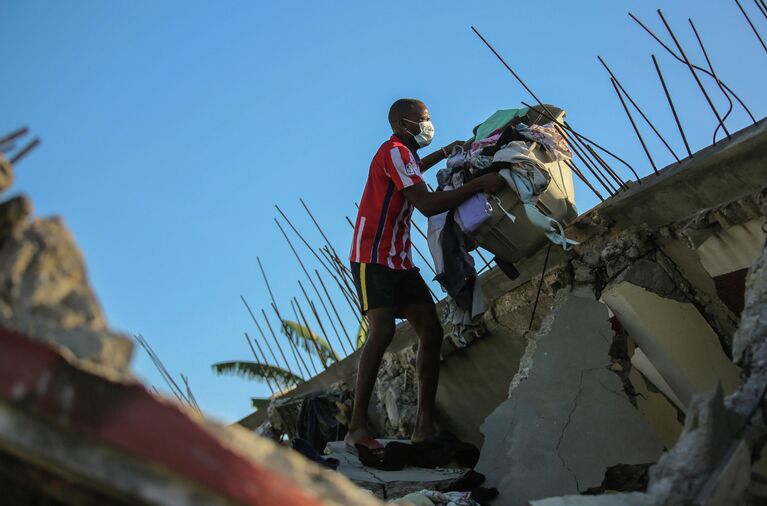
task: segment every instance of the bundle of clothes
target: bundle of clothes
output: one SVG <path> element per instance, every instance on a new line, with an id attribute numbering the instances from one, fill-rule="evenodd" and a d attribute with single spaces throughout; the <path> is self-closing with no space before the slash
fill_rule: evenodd
<path id="1" fill-rule="evenodd" d="M 543 214 L 535 205 L 538 199 L 549 187 L 551 176 L 543 164 L 568 160 L 573 157 L 568 144 L 553 123 L 527 125 L 521 121 L 530 110 L 526 109 L 499 110 L 476 129 L 474 139 L 468 149 L 456 148 L 446 161 L 447 167 L 437 172 L 438 190 L 451 190 L 487 173 L 498 172 L 518 196 L 527 218 L 544 233 L 551 242 L 568 249 L 575 243 L 565 237 L 563 226 L 556 220 Z M 503 213 L 504 218 L 514 222 L 517 217 L 504 207 L 499 197 L 477 193 L 454 210 L 428 218 L 428 245 L 435 264 L 436 279 L 449 296 L 445 320 L 453 325 L 452 341 L 459 348 L 467 345 L 466 335 L 481 328 L 479 316 L 484 312 L 484 305 L 473 257 L 468 253 L 479 246 L 472 235 L 492 214 L 494 205 Z M 516 268 L 496 256 L 494 260 L 507 275 L 515 278 Z"/>

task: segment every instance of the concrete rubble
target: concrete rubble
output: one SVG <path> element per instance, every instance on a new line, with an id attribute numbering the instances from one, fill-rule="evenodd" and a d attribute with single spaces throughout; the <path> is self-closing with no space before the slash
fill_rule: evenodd
<path id="1" fill-rule="evenodd" d="M 440 427 L 482 448 L 477 468 L 500 493 L 498 504 L 543 506 L 593 504 L 745 504 L 767 499 L 767 460 L 762 455 L 767 435 L 764 399 L 767 388 L 767 263 L 764 222 L 767 211 L 767 123 L 762 122 L 630 186 L 576 220 L 566 233 L 581 243 L 571 253 L 553 249 L 544 274 L 544 250 L 518 263 L 519 277 L 511 281 L 495 268 L 480 278 L 487 307 L 481 332 L 463 348 L 444 341 L 437 402 Z M 425 488 L 441 488 L 464 471 L 407 469 L 395 475 L 364 468 L 336 442 L 328 450 L 343 462 L 339 473 L 326 470 L 268 440 L 237 427 L 224 428 L 148 393 L 130 374 L 131 340 L 110 329 L 88 281 L 82 256 L 61 218 L 33 218 L 31 202 L 22 195 L 0 203 L 0 488 L 20 502 L 67 492 L 101 503 L 248 504 L 381 504 L 376 495 L 386 498 Z M 381 437 L 408 438 L 416 410 L 415 334 L 408 324 L 399 327 L 380 370 L 370 417 Z M 295 416 L 304 397 L 320 392 L 351 393 L 359 350 L 241 422 L 248 429 L 271 427 L 263 434 L 295 431 Z M 0 192 L 14 179 L 10 167 L 0 156 Z"/>
<path id="2" fill-rule="evenodd" d="M 22 196 L 0 202 L 0 419 L 0 487 L 9 504 L 230 504 L 377 505 L 380 501 L 339 474 L 323 469 L 296 453 L 237 426 L 225 427 L 205 420 L 183 406 L 150 393 L 129 372 L 132 340 L 111 330 L 88 281 L 81 252 L 60 218 L 32 218 L 30 201 Z M 0 191 L 13 181 L 11 168 L 0 155 Z"/>
<path id="3" fill-rule="evenodd" d="M 20 332 L 56 346 L 75 357 L 118 371 L 123 374 L 127 372 L 132 350 L 132 343 L 129 338 L 108 329 L 103 312 L 88 282 L 83 258 L 72 236 L 61 218 L 33 218 L 31 204 L 25 196 L 18 196 L 0 203 L 0 326 Z M 10 183 L 13 177 L 3 176 L 3 183 Z M 9 167 L 2 172 L 12 172 Z M 0 185 L 0 191 L 7 189 Z"/>

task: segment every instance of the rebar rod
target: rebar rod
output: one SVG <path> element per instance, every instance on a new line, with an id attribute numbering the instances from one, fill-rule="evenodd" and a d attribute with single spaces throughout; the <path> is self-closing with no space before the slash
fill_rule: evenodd
<path id="1" fill-rule="evenodd" d="M 39 145 L 41 141 L 40 138 L 35 138 L 27 144 L 8 161 L 12 166 L 18 162 L 30 152 Z"/>
<path id="2" fill-rule="evenodd" d="M 567 140 L 568 147 L 577 154 L 585 163 L 596 171 L 600 177 L 606 181 L 608 181 L 607 176 L 603 173 L 601 168 L 588 154 L 588 143 L 580 139 L 576 136 L 567 136 L 561 124 L 555 124 L 554 126 L 562 137 Z M 617 193 L 618 188 L 613 187 L 610 183 L 613 193 Z M 576 149 L 580 146 L 580 150 Z"/>
<path id="3" fill-rule="evenodd" d="M 296 297 L 293 297 L 293 301 L 299 313 L 305 329 L 308 333 L 310 338 L 314 344 L 320 360 L 322 367 L 326 370 L 328 366 L 326 362 L 325 355 L 322 350 L 317 341 L 316 337 L 314 333 L 311 329 L 305 316 Z"/>
<path id="4" fill-rule="evenodd" d="M 307 205 L 301 197 L 299 200 L 306 211 L 319 232 L 325 241 L 327 245 L 331 250 L 336 257 L 339 257 L 335 249 L 330 241 L 322 229 Z"/>
<path id="5" fill-rule="evenodd" d="M 723 122 L 719 113 L 697 74 L 692 64 L 670 26 L 663 15 L 661 10 L 657 8 L 657 12 L 663 23 L 670 35 L 674 43 L 678 49 L 684 61 L 705 98 L 716 118 L 722 126 L 723 129 L 729 140 L 730 134 Z"/>
<path id="6" fill-rule="evenodd" d="M 330 336 L 325 329 L 320 317 L 313 303 L 310 299 L 302 283 L 299 280 L 298 283 L 299 287 L 317 322 L 321 333 L 330 347 L 334 359 L 338 360 L 338 356 L 332 346 L 330 340 Z M 348 353 L 343 346 L 343 344 L 341 341 L 342 349 L 346 355 Z M 340 336 L 339 341 L 340 343 Z"/>
<path id="7" fill-rule="evenodd" d="M 0 147 L 23 136 L 29 132 L 28 127 L 23 126 L 19 128 L 0 138 Z"/>
<path id="8" fill-rule="evenodd" d="M 134 337 L 144 349 L 147 353 L 171 392 L 176 397 L 178 401 L 182 403 L 186 402 L 185 396 L 173 378 L 167 370 L 160 358 L 154 351 L 142 334 L 136 334 Z"/>
<path id="9" fill-rule="evenodd" d="M 590 145 L 586 144 L 585 146 L 588 151 L 598 164 L 602 166 L 605 171 L 621 188 L 627 186 L 625 181 L 616 173 L 613 170 L 599 155 Z"/>
<path id="10" fill-rule="evenodd" d="M 190 405 L 194 408 L 201 414 L 203 413 L 194 395 L 190 386 L 188 378 L 182 373 L 180 373 L 180 377 L 186 388 L 187 397 L 190 402 Z"/>
<path id="11" fill-rule="evenodd" d="M 581 159 L 586 167 L 592 174 L 609 195 L 612 196 L 615 194 L 616 190 L 608 181 L 604 180 L 600 174 L 593 168 L 588 158 L 585 157 L 575 143 L 571 143 L 570 146 L 571 150 Z"/>
<path id="12" fill-rule="evenodd" d="M 767 46 L 755 27 L 750 18 L 741 4 L 738 0 L 734 0 L 749 25 L 765 51 L 767 52 Z"/>
<path id="13" fill-rule="evenodd" d="M 343 322 L 333 302 L 332 298 L 329 294 L 325 284 L 318 270 L 316 268 L 314 271 L 317 278 L 329 302 L 339 324 L 340 325 L 344 335 L 352 350 L 356 349 L 355 348 L 350 339 L 349 334 L 343 323 Z"/>
<path id="14" fill-rule="evenodd" d="M 281 324 L 282 333 L 288 340 L 293 350 L 295 350 L 295 354 L 297 358 L 301 363 L 306 372 L 308 377 L 313 377 L 303 358 L 302 351 L 299 347 L 297 343 L 293 341 L 292 335 L 290 331 L 288 330 L 289 326 L 285 322 L 275 304 L 272 304 L 271 306 L 275 314 L 279 320 Z M 274 332 L 273 331 L 270 325 L 270 331 Z M 316 368 L 315 373 L 316 375 Z"/>
<path id="15" fill-rule="evenodd" d="M 272 376 L 272 380 L 274 381 L 278 391 L 286 390 L 288 388 L 287 383 L 283 378 L 283 386 L 281 387 L 276 374 L 268 367 L 265 366 L 270 365 L 268 360 L 263 350 L 258 342 L 258 340 L 254 338 L 250 338 L 255 345 L 261 354 L 264 366 L 264 367 Z M 249 337 L 246 332 L 246 337 Z M 275 363 L 276 366 L 276 360 Z"/>
<path id="16" fill-rule="evenodd" d="M 255 359 L 261 370 L 262 376 L 263 376 L 272 395 L 274 395 L 275 391 L 271 385 L 267 371 L 267 370 L 261 362 L 253 346 L 247 333 L 248 332 L 244 333 L 246 341 L 253 354 Z"/>
<path id="17" fill-rule="evenodd" d="M 303 243 L 312 254 L 327 271 L 331 272 L 329 268 L 322 259 L 317 254 L 315 250 L 292 223 L 286 215 L 277 204 L 274 206 L 286 222 L 296 235 Z M 287 236 L 283 230 L 283 234 L 287 241 Z M 274 221 L 279 225 L 279 223 L 275 217 Z M 297 254 L 294 249 L 294 254 L 298 255 Z M 293 249 L 292 244 L 290 249 Z M 282 230 L 282 227 L 279 228 Z"/>
<path id="18" fill-rule="evenodd" d="M 572 128 L 566 121 L 560 122 L 552 115 L 548 114 L 536 109 L 532 106 L 523 101 L 520 102 L 524 105 L 534 110 L 538 113 L 557 125 L 562 127 L 571 133 L 581 141 L 590 143 L 591 144 L 620 162 L 628 168 L 634 175 L 638 183 L 641 183 L 641 179 L 631 165 L 622 158 L 602 146 L 586 136 L 579 133 Z M 574 143 L 568 142 L 569 146 Z"/>
<path id="19" fill-rule="evenodd" d="M 332 257 L 332 253 L 326 249 L 322 249 L 321 251 L 326 257 L 338 274 L 345 287 L 345 291 L 351 298 L 351 299 L 357 303 L 359 302 L 358 297 L 355 290 L 351 288 L 346 278 L 340 275 L 341 267 Z"/>
<path id="20" fill-rule="evenodd" d="M 714 131 L 712 143 L 716 144 L 716 136 L 719 129 L 723 127 L 726 120 L 732 112 L 734 105 L 729 96 L 722 86 L 720 81 L 717 76 L 702 40 L 692 20 L 688 17 L 688 21 L 699 44 L 710 71 L 714 77 L 720 90 L 728 102 L 728 109 L 722 118 L 722 123 L 720 123 Z"/>
<path id="21" fill-rule="evenodd" d="M 263 279 L 266 286 L 272 302 L 276 307 L 276 301 L 274 295 L 272 291 L 269 283 L 259 256 L 257 256 L 257 262 Z"/>
<path id="22" fill-rule="evenodd" d="M 553 243 L 549 242 L 544 261 L 542 271 L 541 278 L 538 287 L 533 307 L 530 321 L 529 325 L 528 330 L 531 330 L 533 325 L 539 299 L 546 272 L 549 256 L 551 249 Z"/>
<path id="23" fill-rule="evenodd" d="M 316 293 L 319 299 L 325 313 L 330 323 L 336 337 L 339 342 L 345 354 L 347 353 L 344 346 L 338 330 L 324 301 L 320 293 L 316 288 L 316 287 L 313 282 L 312 284 L 315 288 Z M 330 304 L 332 304 L 332 299 L 331 301 L 328 294 L 327 296 L 329 300 Z M 329 340 L 330 336 L 326 335 L 325 337 Z M 301 285 L 300 282 L 299 280 L 299 285 Z"/>
<path id="24" fill-rule="evenodd" d="M 695 69 L 704 73 L 717 80 L 727 91 L 741 106 L 755 125 L 758 122 L 750 110 L 734 91 L 722 81 L 712 75 L 711 72 L 699 66 L 692 64 Z M 688 64 L 678 55 L 667 45 L 651 30 L 634 15 L 633 13 L 629 12 L 628 15 L 669 53 L 677 60 L 684 64 Z"/>
<path id="25" fill-rule="evenodd" d="M 578 168 L 569 160 L 565 159 L 564 162 L 576 175 L 602 202 L 605 200 L 597 190 L 593 186 L 584 176 Z"/>
<path id="26" fill-rule="evenodd" d="M 599 61 L 608 73 L 615 81 L 617 85 L 628 100 L 633 106 L 664 145 L 676 160 L 678 163 L 680 160 L 669 144 L 634 100 L 620 82 L 601 56 L 597 56 Z"/>
<path id="27" fill-rule="evenodd" d="M 335 277 L 332 278 L 336 283 L 347 304 L 348 304 L 353 314 L 355 315 L 359 314 L 359 302 L 356 297 L 350 297 L 345 286 Z"/>
<path id="28" fill-rule="evenodd" d="M 551 112 L 513 70 L 487 40 L 472 26 L 471 28 L 475 33 L 495 55 L 525 89 L 538 103 L 540 107 L 547 112 L 551 121 L 559 123 Z M 565 122 L 564 123 L 573 134 L 586 140 L 603 151 L 626 165 L 633 171 L 633 168 L 624 160 L 597 143 L 576 132 Z M 526 104 L 526 107 L 533 109 L 541 114 L 540 111 Z"/>
<path id="29" fill-rule="evenodd" d="M 611 78 L 611 82 L 618 97 L 621 103 L 641 145 L 656 175 L 659 174 L 658 170 L 647 147 L 635 122 L 628 108 L 616 83 L 614 79 Z"/>
<path id="30" fill-rule="evenodd" d="M 241 299 L 245 306 L 264 341 L 271 354 L 277 366 L 282 367 L 279 362 L 270 345 L 266 336 L 258 322 L 253 312 L 247 302 L 241 294 Z M 275 343 L 278 348 L 279 352 L 285 362 L 285 367 L 287 371 L 294 375 L 289 363 L 278 341 L 275 338 Z"/>
<path id="31" fill-rule="evenodd" d="M 288 339 L 289 344 L 289 348 L 291 352 L 294 359 L 294 363 L 299 372 L 299 377 L 300 375 L 305 382 L 304 372 L 301 367 L 298 357 L 294 349 L 292 341 Z M 275 342 L 278 342 L 278 338 L 272 327 L 270 322 L 264 309 L 262 307 L 261 310 L 262 316 Z M 306 372 L 306 376 L 310 377 L 311 375 L 307 368 Z"/>
<path id="32" fill-rule="evenodd" d="M 325 309 L 326 313 L 330 314 L 329 313 L 320 295 L 318 290 L 311 277 L 303 262 L 293 246 L 291 242 L 280 223 L 276 219 L 274 220 L 288 244 L 289 244 L 290 248 L 298 261 L 301 268 L 309 281 L 310 284 L 320 300 L 321 303 Z"/>
<path id="33" fill-rule="evenodd" d="M 318 323 L 322 332 L 324 333 L 323 326 L 314 302 L 310 299 L 307 299 L 308 304 Z M 341 357 L 336 353 L 329 339 L 326 339 L 328 345 L 332 354 L 332 357 L 336 363 L 340 361 Z M 343 349 L 344 353 L 348 355 L 344 347 Z"/>
<path id="34" fill-rule="evenodd" d="M 754 0 L 754 2 L 757 6 L 759 10 L 763 15 L 766 19 L 767 17 L 767 2 L 766 4 L 764 0 Z"/>
<path id="35" fill-rule="evenodd" d="M 608 190 L 609 193 L 616 194 L 619 188 L 616 188 L 610 181 L 607 175 L 604 174 L 601 168 L 588 154 L 588 144 L 577 138 L 572 139 L 576 142 L 569 142 L 568 144 L 572 151 L 574 151 L 581 159 L 587 167 L 597 178 L 605 181 L 609 186 L 612 191 Z M 559 126 L 555 126 L 562 136 L 565 132 Z"/>
<path id="36" fill-rule="evenodd" d="M 146 339 L 141 334 L 135 335 L 135 337 L 149 355 L 155 366 L 165 381 L 169 389 L 180 402 L 186 402 L 185 396 L 159 357 L 151 347 Z"/>
<path id="37" fill-rule="evenodd" d="M 312 366 L 313 371 L 314 369 L 315 376 L 319 374 L 318 370 L 316 366 L 312 360 L 312 355 L 309 349 L 309 345 L 305 343 L 306 350 L 308 354 L 308 361 Z M 300 320 L 292 299 L 290 301 L 290 305 L 295 319 L 295 323 L 300 326 Z M 319 358 L 318 356 L 318 360 L 322 360 Z"/>
<path id="38" fill-rule="evenodd" d="M 766 19 L 767 19 L 767 2 L 766 4 L 764 0 L 754 0 L 754 2 L 757 6 L 759 10 Z"/>
<path id="39" fill-rule="evenodd" d="M 356 294 L 349 285 L 349 281 L 344 275 L 338 265 L 331 256 L 331 253 L 321 249 L 320 251 L 330 264 L 336 275 L 331 274 L 332 279 L 334 280 L 341 290 L 344 295 L 348 295 L 354 301 L 358 300 Z"/>
<path id="40" fill-rule="evenodd" d="M 693 154 L 692 153 L 685 134 L 682 125 L 663 76 L 655 55 L 653 53 L 651 56 L 657 73 L 669 105 L 672 112 L 673 116 L 689 157 L 692 158 Z"/>

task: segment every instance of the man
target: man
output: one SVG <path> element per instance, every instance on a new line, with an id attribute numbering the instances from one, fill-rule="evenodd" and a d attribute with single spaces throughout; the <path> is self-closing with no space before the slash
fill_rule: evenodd
<path id="1" fill-rule="evenodd" d="M 463 144 L 457 141 L 421 159 L 416 151 L 430 144 L 434 134 L 429 111 L 423 102 L 413 99 L 399 99 L 391 106 L 388 117 L 394 135 L 378 149 L 371 163 L 355 226 L 351 251 L 351 267 L 363 314 L 367 315 L 369 331 L 359 362 L 352 418 L 345 441 L 348 445 L 361 444 L 376 449 L 381 445 L 372 438 L 367 428 L 367 410 L 382 357 L 395 332 L 395 318 L 406 318 L 420 338 L 417 359 L 418 391 L 418 408 L 411 441 L 420 442 L 436 436 L 433 420 L 434 403 L 438 384 L 440 350 L 443 337 L 443 331 L 427 286 L 414 265 L 411 257 L 410 220 L 414 208 L 429 217 L 454 208 L 474 194 L 481 191 L 492 193 L 501 189 L 506 183 L 497 173 L 480 177 L 453 191 L 429 192 L 420 175 L 445 158 L 454 145 Z"/>

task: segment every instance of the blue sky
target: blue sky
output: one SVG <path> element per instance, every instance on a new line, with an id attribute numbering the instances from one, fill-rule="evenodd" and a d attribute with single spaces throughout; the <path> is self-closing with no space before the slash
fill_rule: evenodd
<path id="1" fill-rule="evenodd" d="M 348 251 L 352 233 L 343 216 L 353 218 L 373 153 L 390 134 L 385 115 L 392 101 L 403 96 L 422 98 L 430 108 L 436 130 L 435 147 L 470 136 L 471 128 L 497 109 L 518 106 L 530 98 L 468 28 L 475 24 L 543 100 L 566 108 L 571 125 L 623 155 L 645 175 L 650 168 L 596 56 L 600 53 L 680 154 L 683 149 L 650 60 L 651 52 L 658 56 L 694 151 L 709 144 L 716 121 L 689 73 L 626 16 L 630 9 L 668 41 L 655 9 L 661 7 L 695 63 L 704 64 L 686 19 L 693 17 L 718 72 L 760 118 L 764 115 L 767 56 L 731 1 L 553 1 L 535 5 L 516 2 L 318 2 L 86 1 L 72 2 L 4 0 L 0 22 L 0 59 L 4 67 L 0 133 L 27 124 L 44 143 L 18 166 L 15 191 L 30 194 L 38 216 L 63 215 L 83 251 L 91 279 L 112 325 L 125 333 L 143 333 L 172 372 L 186 374 L 204 411 L 230 422 L 250 413 L 249 397 L 267 394 L 266 386 L 238 378 L 214 376 L 212 362 L 251 357 L 241 333 L 256 333 L 238 297 L 242 293 L 255 308 L 267 307 L 268 299 L 255 261 L 258 254 L 266 266 L 280 304 L 284 309 L 303 275 L 272 221 L 278 203 L 315 245 L 321 241 L 297 200 L 303 196 L 343 257 Z M 162 380 L 145 354 L 138 348 L 133 364 L 139 376 L 162 389 Z M 642 130 L 660 167 L 672 160 L 646 128 Z M 580 183 L 576 185 L 578 208 L 584 212 L 596 202 Z M 767 21 L 750 2 L 743 2 L 759 30 L 767 34 Z M 733 132 L 749 123 L 737 108 L 728 124 Z M 720 109 L 725 102 L 708 81 L 710 91 Z M 343 310 L 348 328 L 355 327 L 350 309 Z"/>

